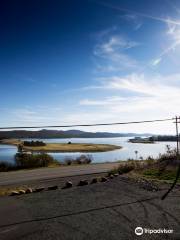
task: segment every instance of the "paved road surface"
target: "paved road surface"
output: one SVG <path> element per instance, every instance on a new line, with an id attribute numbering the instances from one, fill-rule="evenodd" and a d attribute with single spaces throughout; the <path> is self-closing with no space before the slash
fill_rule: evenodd
<path id="1" fill-rule="evenodd" d="M 18 171 L 10 172 L 6 172 L 0 173 L 0 186 L 12 185 L 19 184 L 22 182 L 25 183 L 23 182 L 42 180 L 56 178 L 70 176 L 82 175 L 89 174 L 105 172 L 119 165 L 119 163 L 104 163 L 100 164 L 93 164 L 85 165 L 65 166 L 53 168 L 44 168 L 29 170 Z"/>
<path id="2" fill-rule="evenodd" d="M 0 239 L 3 240 L 86 240 L 131 240 L 141 239 L 145 240 L 152 239 L 180 239 L 180 191 L 177 189 L 171 193 L 167 199 L 163 201 L 160 198 L 164 190 L 156 192 L 150 192 L 142 188 L 136 183 L 131 182 L 119 176 L 107 182 L 80 187 L 74 187 L 70 189 L 62 190 L 47 191 L 14 197 L 0 197 Z M 163 229 L 174 230 L 173 234 L 149 234 L 145 233 L 140 236 L 135 236 L 134 229 L 137 227 L 156 229 Z"/>

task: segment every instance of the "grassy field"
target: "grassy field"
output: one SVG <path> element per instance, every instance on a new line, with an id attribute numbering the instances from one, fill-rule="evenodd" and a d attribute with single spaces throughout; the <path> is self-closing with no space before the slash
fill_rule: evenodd
<path id="1" fill-rule="evenodd" d="M 27 151 L 36 152 L 102 152 L 111 151 L 116 149 L 120 149 L 121 147 L 119 146 L 107 144 L 97 144 L 79 143 L 73 143 L 69 144 L 65 143 L 46 143 L 46 145 L 44 146 L 23 146 L 23 150 Z M 6 139 L 1 141 L 1 144 L 5 144 L 18 145 L 23 143 L 19 140 L 15 139 Z"/>
<path id="2" fill-rule="evenodd" d="M 13 145 L 17 146 L 17 145 L 22 143 L 20 140 L 16 139 L 2 139 L 4 140 L 0 140 L 0 144 L 6 144 Z"/>
<path id="3" fill-rule="evenodd" d="M 159 169 L 153 168 L 152 166 L 152 168 L 141 170 L 143 171 L 137 171 L 137 173 L 141 176 L 142 176 L 147 179 L 157 180 L 169 183 L 172 183 L 174 180 L 176 176 L 177 168 L 173 167 L 175 168 L 169 168 L 165 169 L 161 174 L 159 171 Z M 180 179 L 178 179 L 178 183 L 180 183 Z"/>
<path id="4" fill-rule="evenodd" d="M 69 144 L 63 143 L 49 143 L 45 145 L 47 146 L 30 147 L 32 146 L 24 146 L 23 149 L 27 151 L 40 152 L 102 152 L 109 151 L 121 148 L 119 147 L 114 145 L 102 144 L 87 144 L 73 143 Z"/>

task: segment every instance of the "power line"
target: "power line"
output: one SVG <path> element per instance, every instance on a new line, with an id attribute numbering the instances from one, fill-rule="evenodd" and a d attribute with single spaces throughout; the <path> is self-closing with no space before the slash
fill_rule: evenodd
<path id="1" fill-rule="evenodd" d="M 127 122 L 123 122 L 107 123 L 103 123 L 87 124 L 80 124 L 64 125 L 58 125 L 42 126 L 24 126 L 4 127 L 0 127 L 0 130 L 11 129 L 30 129 L 47 128 L 61 128 L 78 127 L 88 127 L 99 126 L 103 126 L 120 125 L 137 124 L 145 123 L 162 122 L 167 121 L 171 121 L 175 118 L 168 118 L 166 119 L 147 120 L 137 121 Z"/>

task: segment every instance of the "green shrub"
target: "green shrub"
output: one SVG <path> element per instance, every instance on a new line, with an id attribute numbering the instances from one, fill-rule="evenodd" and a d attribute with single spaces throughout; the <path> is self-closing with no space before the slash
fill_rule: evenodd
<path id="1" fill-rule="evenodd" d="M 13 170 L 15 167 L 14 168 L 13 164 L 10 163 L 5 161 L 0 161 L 0 172 Z"/>
<path id="2" fill-rule="evenodd" d="M 92 161 L 92 156 L 90 155 L 82 155 L 78 157 L 77 157 L 75 161 L 75 163 L 82 164 L 90 164 Z"/>
<path id="3" fill-rule="evenodd" d="M 66 165 L 71 165 L 73 161 L 73 159 L 69 157 L 66 157 L 64 161 Z"/>
<path id="4" fill-rule="evenodd" d="M 15 156 L 15 163 L 18 169 L 19 168 L 31 168 L 42 167 L 46 167 L 56 162 L 53 157 L 45 153 L 37 154 L 18 153 L 17 153 Z"/>
<path id="5" fill-rule="evenodd" d="M 25 146 L 34 146 L 32 147 L 41 146 L 46 146 L 46 144 L 42 141 L 24 141 L 23 144 Z"/>
<path id="6" fill-rule="evenodd" d="M 75 159 L 74 159 L 71 157 L 66 157 L 64 161 L 66 165 L 77 164 L 90 164 L 92 161 L 92 156 L 90 155 L 80 155 L 80 156 Z"/>
<path id="7" fill-rule="evenodd" d="M 124 164 L 119 166 L 118 169 L 119 174 L 122 174 L 127 173 L 133 170 L 134 168 L 135 170 L 135 164 L 133 163 L 127 163 L 129 164 Z"/>
<path id="8" fill-rule="evenodd" d="M 176 165 L 177 163 L 177 156 L 176 149 L 171 149 L 167 144 L 166 149 L 167 147 L 166 153 L 162 154 L 159 155 L 158 160 L 157 158 L 158 163 L 161 163 L 166 162 L 167 164 Z"/>
<path id="9" fill-rule="evenodd" d="M 109 177 L 111 174 L 119 173 L 120 174 L 124 174 L 129 172 L 135 169 L 136 165 L 136 163 L 135 163 L 131 160 L 126 163 L 121 164 L 116 168 L 114 168 L 108 172 Z"/>

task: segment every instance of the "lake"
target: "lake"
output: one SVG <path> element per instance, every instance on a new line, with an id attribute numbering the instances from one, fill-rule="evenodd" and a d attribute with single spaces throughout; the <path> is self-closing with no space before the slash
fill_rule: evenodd
<path id="1" fill-rule="evenodd" d="M 124 147 L 121 149 L 115 150 L 107 152 L 89 153 L 86 153 L 92 156 L 93 160 L 92 162 L 96 163 L 105 162 L 110 162 L 122 160 L 126 160 L 129 158 L 136 158 L 135 151 L 138 151 L 138 158 L 142 156 L 144 158 L 148 157 L 149 156 L 157 157 L 160 153 L 164 153 L 166 150 L 166 145 L 170 145 L 172 147 L 176 147 L 176 143 L 174 142 L 158 142 L 154 144 L 131 143 L 127 141 L 130 138 L 124 137 L 119 137 L 117 138 L 82 138 L 62 139 L 31 139 L 33 140 L 40 140 L 49 143 L 68 143 L 66 142 L 70 141 L 73 143 L 90 143 L 107 144 L 111 144 L 118 145 Z M 12 162 L 14 161 L 14 155 L 16 154 L 17 150 L 18 149 L 14 146 L 10 145 L 0 145 L 0 160 Z M 75 158 L 81 155 L 82 154 L 87 154 L 85 153 L 50 153 L 53 157 L 59 161 L 63 161 L 66 157 L 71 157 Z"/>

